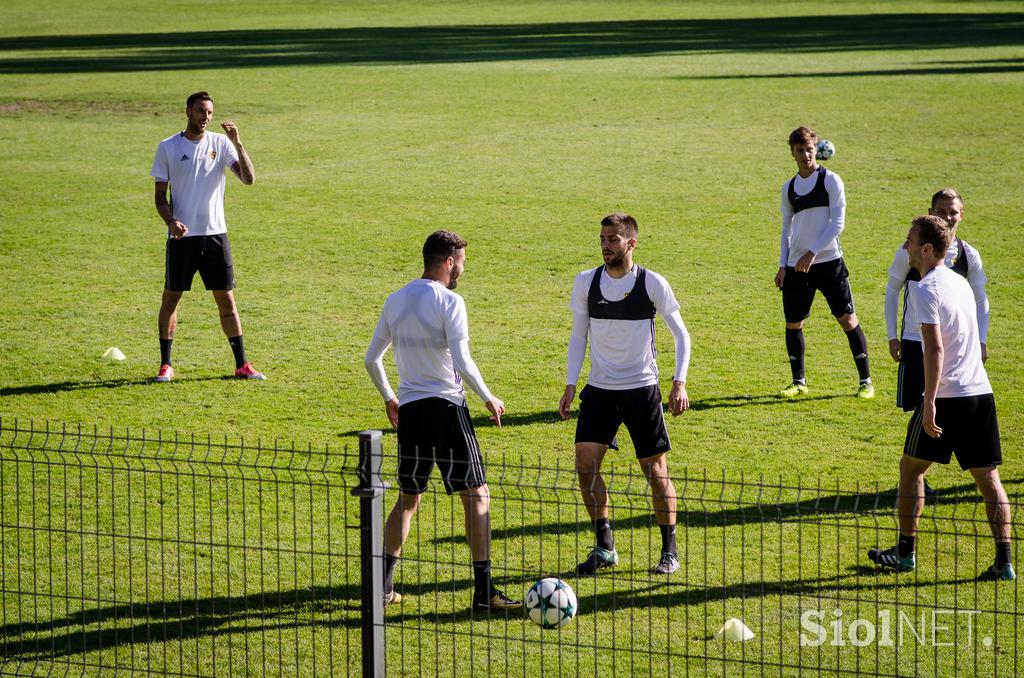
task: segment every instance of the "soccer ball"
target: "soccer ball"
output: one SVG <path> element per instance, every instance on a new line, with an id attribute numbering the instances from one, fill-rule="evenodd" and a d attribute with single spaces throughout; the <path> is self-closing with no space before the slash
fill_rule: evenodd
<path id="1" fill-rule="evenodd" d="M 573 589 L 566 583 L 554 577 L 538 580 L 529 590 L 526 598 L 525 607 L 531 620 L 544 628 L 556 628 L 564 625 L 573 619 L 576 615 L 578 610 L 577 599 Z"/>
<path id="2" fill-rule="evenodd" d="M 816 158 L 819 160 L 828 160 L 834 156 L 836 149 L 832 142 L 826 139 L 822 139 L 817 142 L 816 149 Z"/>

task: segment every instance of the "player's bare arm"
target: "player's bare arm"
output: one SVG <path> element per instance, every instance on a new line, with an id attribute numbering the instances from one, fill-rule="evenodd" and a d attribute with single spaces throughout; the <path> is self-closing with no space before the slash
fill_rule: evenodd
<path id="1" fill-rule="evenodd" d="M 925 386 L 922 417 L 922 425 L 926 434 L 933 438 L 941 437 L 942 429 L 936 423 L 936 399 L 942 364 L 944 347 L 938 325 L 927 323 L 921 323 L 921 328 L 924 356 Z"/>
<path id="2" fill-rule="evenodd" d="M 155 194 L 154 199 L 157 212 L 167 225 L 168 231 L 173 238 L 179 239 L 188 233 L 188 227 L 173 216 L 172 208 L 167 199 L 168 182 L 161 182 L 159 181 L 155 183 Z"/>
<path id="3" fill-rule="evenodd" d="M 774 279 L 775 284 L 778 289 L 782 289 L 784 282 L 786 271 L 785 267 L 780 267 Z"/>
<path id="4" fill-rule="evenodd" d="M 254 166 L 246 151 L 241 143 L 237 126 L 233 121 L 224 121 L 221 125 L 225 132 L 229 140 L 234 146 L 240 160 L 231 166 L 232 171 L 237 175 L 242 182 L 247 185 L 252 185 L 255 180 Z"/>

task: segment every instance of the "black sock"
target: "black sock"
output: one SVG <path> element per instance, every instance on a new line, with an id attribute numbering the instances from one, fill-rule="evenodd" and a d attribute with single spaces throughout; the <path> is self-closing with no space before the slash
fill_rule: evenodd
<path id="1" fill-rule="evenodd" d="M 160 339 L 161 366 L 164 364 L 171 365 L 171 354 L 173 338 L 168 339 Z"/>
<path id="2" fill-rule="evenodd" d="M 383 558 L 384 572 L 384 576 L 383 589 L 385 593 L 389 593 L 394 589 L 393 576 L 398 557 L 384 554 Z"/>
<path id="3" fill-rule="evenodd" d="M 861 382 L 870 383 L 870 373 L 868 359 L 868 353 L 866 337 L 859 323 L 856 327 L 846 333 L 851 351 L 854 358 Z"/>
<path id="4" fill-rule="evenodd" d="M 659 525 L 662 538 L 662 551 L 676 555 L 677 551 L 675 535 L 676 535 L 676 526 L 674 525 Z"/>
<path id="5" fill-rule="evenodd" d="M 900 557 L 906 557 L 914 552 L 916 544 L 916 536 L 905 536 L 901 534 L 898 540 L 898 553 Z"/>
<path id="6" fill-rule="evenodd" d="M 805 354 L 805 342 L 802 329 L 790 329 L 786 328 L 786 346 L 790 362 L 793 381 L 796 382 L 804 383 L 805 379 L 805 368 L 804 364 Z"/>
<path id="7" fill-rule="evenodd" d="M 492 595 L 492 591 L 490 571 L 490 559 L 481 561 L 473 561 L 472 565 L 474 576 L 474 599 L 478 601 L 486 601 L 490 599 Z"/>
<path id="8" fill-rule="evenodd" d="M 612 532 L 609 518 L 599 519 L 594 521 L 594 527 L 596 538 L 596 546 L 610 551 L 614 549 L 613 542 Z"/>
<path id="9" fill-rule="evenodd" d="M 1011 554 L 1010 550 L 1011 544 L 1008 540 L 1007 542 L 996 542 L 996 566 L 1001 568 L 1007 565 L 1011 562 Z"/>
<path id="10" fill-rule="evenodd" d="M 242 335 L 237 335 L 239 336 L 229 338 L 228 340 L 235 357 L 236 369 L 241 367 L 246 363 L 245 353 Z"/>

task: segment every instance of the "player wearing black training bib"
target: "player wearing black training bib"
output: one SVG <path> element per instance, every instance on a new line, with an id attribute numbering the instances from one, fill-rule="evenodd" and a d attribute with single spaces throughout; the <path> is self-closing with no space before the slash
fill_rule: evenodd
<path id="1" fill-rule="evenodd" d="M 608 495 L 600 469 L 608 447 L 617 449 L 616 432 L 624 423 L 635 446 L 636 455 L 651 489 L 656 518 L 662 535 L 662 553 L 654 573 L 670 574 L 679 568 L 675 538 L 676 492 L 668 473 L 666 454 L 671 448 L 664 416 L 654 344 L 654 317 L 660 313 L 674 336 L 676 361 L 668 405 L 674 417 L 690 407 L 685 387 L 690 348 L 689 336 L 679 314 L 679 304 L 664 277 L 634 264 L 631 255 L 637 243 L 638 229 L 634 218 L 617 212 L 601 220 L 601 242 L 604 265 L 579 273 L 573 285 L 570 304 L 573 315 L 573 330 L 568 352 L 567 385 L 558 407 L 561 417 L 567 420 L 589 341 L 591 366 L 587 384 L 580 393 L 580 408 L 575 438 L 576 467 L 584 503 L 594 524 L 596 544 L 587 559 L 576 567 L 577 574 L 593 574 L 599 569 L 614 566 L 618 561 L 609 518 Z"/>
<path id="2" fill-rule="evenodd" d="M 920 402 L 924 388 L 924 373 L 921 340 L 917 322 L 910 315 L 907 301 L 910 292 L 920 280 L 920 274 L 911 266 L 905 246 L 901 244 L 890 266 L 885 298 L 885 319 L 890 355 L 898 364 L 896 403 L 905 411 L 913 411 Z M 966 279 L 974 294 L 983 361 L 987 360 L 987 334 L 989 323 L 989 304 L 986 292 L 987 278 L 980 255 L 976 249 L 956 235 L 963 216 L 963 199 L 954 188 L 942 188 L 933 195 L 928 213 L 946 220 L 951 226 L 953 239 L 945 255 L 945 265 Z M 900 296 L 904 299 L 902 324 L 898 321 Z"/>
<path id="3" fill-rule="evenodd" d="M 848 271 L 843 258 L 839 237 L 844 227 L 846 206 L 844 186 L 839 176 L 818 165 L 816 159 L 817 134 L 809 128 L 801 127 L 792 132 L 789 138 L 791 153 L 798 166 L 798 173 L 783 185 L 781 197 L 782 228 L 779 265 L 774 284 L 782 291 L 786 331 L 786 343 L 793 381 L 779 394 L 792 399 L 806 393 L 804 321 L 809 315 L 816 292 L 821 291 L 832 313 L 846 334 L 859 376 L 858 398 L 871 398 L 875 394 L 870 375 L 866 338 L 855 312 Z"/>

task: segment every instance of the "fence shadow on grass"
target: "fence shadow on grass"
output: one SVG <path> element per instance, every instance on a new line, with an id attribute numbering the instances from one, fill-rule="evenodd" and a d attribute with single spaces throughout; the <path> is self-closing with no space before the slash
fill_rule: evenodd
<path id="1" fill-rule="evenodd" d="M 757 598 L 780 596 L 817 597 L 832 601 L 844 599 L 844 593 L 851 600 L 866 600 L 857 593 L 871 591 L 870 601 L 887 602 L 886 597 L 876 597 L 879 592 L 893 592 L 917 589 L 924 591 L 934 590 L 936 586 L 954 586 L 975 583 L 975 577 L 946 577 L 939 579 L 920 579 L 883 572 L 865 565 L 855 565 L 829 576 L 807 577 L 780 580 L 758 580 L 706 586 L 696 586 L 686 583 L 679 574 L 675 579 L 643 573 L 628 573 L 617 578 L 629 588 L 616 587 L 611 573 L 599 575 L 596 584 L 613 589 L 594 593 L 584 593 L 592 579 L 580 580 L 572 573 L 540 574 L 536 576 L 556 576 L 570 583 L 577 595 L 581 612 L 618 611 L 630 609 L 661 609 L 691 607 L 737 600 L 750 601 Z M 396 581 L 396 587 L 405 597 L 401 606 L 389 611 L 393 624 L 416 620 L 437 624 L 478 620 L 487 616 L 471 609 L 469 603 L 473 582 L 467 580 L 431 582 L 405 586 Z M 460 591 L 459 597 L 466 605 L 451 611 L 432 610 L 433 596 L 418 593 L 432 588 L 434 594 L 442 587 L 441 598 L 448 599 L 451 590 Z M 518 584 L 524 591 L 533 581 L 504 577 L 495 581 L 516 595 Z"/>
<path id="2" fill-rule="evenodd" d="M 757 18 L 605 21 L 488 25 L 238 30 L 174 33 L 116 33 L 96 35 L 19 36 L 0 38 L 0 73 L 62 73 L 224 69 L 341 64 L 411 64 L 510 61 L 531 59 L 590 58 L 681 54 L 782 52 L 799 53 L 1021 46 L 1024 42 L 1024 13 L 891 13 Z M 932 66 L 935 73 L 962 73 L 962 63 Z M 1017 69 L 1010 65 L 981 67 Z"/>
<path id="3" fill-rule="evenodd" d="M 0 656 L 25 661 L 53 659 L 121 646 L 154 642 L 177 643 L 234 634 L 273 633 L 302 628 L 358 628 L 360 623 L 359 611 L 360 586 L 355 583 L 328 587 L 316 587 L 284 591 L 261 592 L 243 596 L 220 596 L 197 599 L 157 600 L 130 605 L 122 604 L 90 609 L 38 623 L 9 622 L 0 627 Z"/>

